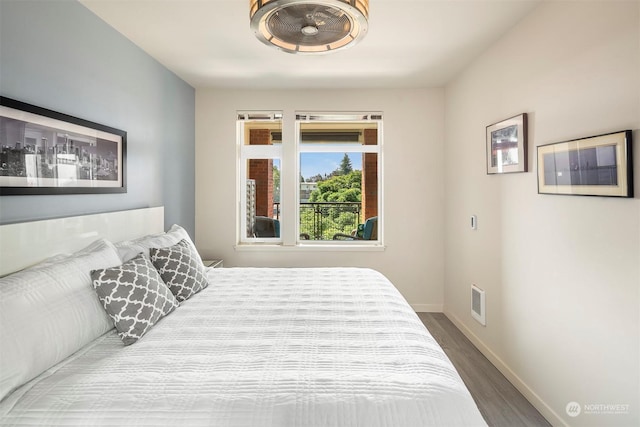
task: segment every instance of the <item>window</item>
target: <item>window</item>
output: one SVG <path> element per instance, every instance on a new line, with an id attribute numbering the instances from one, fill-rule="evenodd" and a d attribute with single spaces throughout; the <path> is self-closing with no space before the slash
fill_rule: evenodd
<path id="1" fill-rule="evenodd" d="M 274 244 L 286 246 L 382 246 L 382 114 L 302 113 L 284 115 L 280 112 L 260 113 L 240 112 L 238 117 L 239 165 L 239 224 L 238 231 L 240 244 Z"/>
<path id="2" fill-rule="evenodd" d="M 280 242 L 280 185 L 282 149 L 281 141 L 274 141 L 274 135 L 282 133 L 282 113 L 273 113 L 239 113 L 237 130 L 238 136 L 240 160 L 239 164 L 240 214 L 239 242 L 243 243 L 254 242 Z"/>
<path id="3" fill-rule="evenodd" d="M 299 227 L 301 239 L 322 242 L 330 241 L 335 242 L 379 241 L 378 230 L 380 204 L 378 196 L 380 192 L 379 167 L 379 133 L 381 116 L 374 115 L 330 114 L 309 114 L 296 115 L 300 172 Z"/>

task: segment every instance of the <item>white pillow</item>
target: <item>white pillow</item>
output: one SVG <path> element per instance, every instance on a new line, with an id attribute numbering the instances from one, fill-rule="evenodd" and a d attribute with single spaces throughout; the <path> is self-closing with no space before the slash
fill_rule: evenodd
<path id="1" fill-rule="evenodd" d="M 198 261 L 202 263 L 201 259 L 193 242 L 185 229 L 178 225 L 174 224 L 166 233 L 155 234 L 142 237 L 138 239 L 116 243 L 117 250 L 123 263 L 132 259 L 141 253 L 150 258 L 150 248 L 166 248 L 175 245 L 183 239 L 187 241 L 192 248 L 195 254 L 198 254 Z"/>
<path id="2" fill-rule="evenodd" d="M 121 263 L 114 245 L 105 240 L 98 240 L 79 252 L 66 257 L 51 259 L 32 267 L 4 277 L 0 279 L 0 400 L 13 390 L 32 379 L 113 328 L 113 323 L 101 305 L 92 287 L 90 275 L 91 270 L 116 266 Z"/>

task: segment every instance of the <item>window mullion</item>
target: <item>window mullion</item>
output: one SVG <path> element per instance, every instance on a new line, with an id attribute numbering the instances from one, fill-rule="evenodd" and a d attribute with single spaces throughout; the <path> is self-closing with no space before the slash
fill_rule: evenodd
<path id="1" fill-rule="evenodd" d="M 291 110 L 283 113 L 282 143 L 281 190 L 281 207 L 282 211 L 281 232 L 282 242 L 284 246 L 295 246 L 297 242 L 296 234 L 297 226 L 297 221 L 298 185 L 299 177 L 296 144 L 297 139 L 296 132 L 295 112 Z"/>

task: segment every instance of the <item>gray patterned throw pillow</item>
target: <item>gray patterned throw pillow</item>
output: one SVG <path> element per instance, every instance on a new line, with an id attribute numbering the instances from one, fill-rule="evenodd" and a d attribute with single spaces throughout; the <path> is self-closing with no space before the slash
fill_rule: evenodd
<path id="1" fill-rule="evenodd" d="M 199 256 L 185 239 L 172 246 L 167 248 L 151 248 L 150 253 L 153 264 L 156 268 L 164 281 L 179 302 L 185 301 L 193 295 L 208 286 L 205 268 Z"/>
<path id="2" fill-rule="evenodd" d="M 92 283 L 101 303 L 113 321 L 120 337 L 125 345 L 132 344 L 144 336 L 160 319 L 173 311 L 179 304 L 169 289 L 163 282 L 157 271 L 146 256 L 141 254 L 117 267 L 95 270 L 91 272 Z"/>

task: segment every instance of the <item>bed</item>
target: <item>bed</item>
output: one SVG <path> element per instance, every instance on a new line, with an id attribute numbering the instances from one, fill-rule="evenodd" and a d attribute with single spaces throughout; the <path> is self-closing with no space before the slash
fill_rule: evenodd
<path id="1" fill-rule="evenodd" d="M 125 345 L 89 283 L 79 291 L 71 291 L 65 283 L 52 286 L 74 294 L 60 298 L 49 289 L 26 298 L 28 309 L 18 308 L 11 302 L 21 298 L 20 272 L 0 279 L 0 391 L 5 394 L 0 404 L 0 425 L 99 426 L 472 426 L 486 426 L 472 398 L 452 364 L 392 283 L 377 271 L 361 268 L 205 268 L 207 286 L 181 302 L 133 343 Z M 37 275 L 62 263 L 97 262 L 99 269 L 118 262 L 129 263 L 123 253 L 144 250 L 145 237 L 115 244 L 102 241 L 71 255 L 57 255 L 29 268 Z M 175 225 L 166 233 L 154 234 L 155 244 L 176 244 Z M 37 307 L 38 313 L 24 313 Z M 12 317 L 22 317 L 20 324 Z"/>

